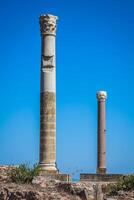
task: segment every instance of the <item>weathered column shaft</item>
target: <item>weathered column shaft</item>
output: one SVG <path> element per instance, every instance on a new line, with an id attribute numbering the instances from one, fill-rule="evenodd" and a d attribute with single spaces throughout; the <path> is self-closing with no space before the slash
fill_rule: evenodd
<path id="1" fill-rule="evenodd" d="M 57 170 L 56 165 L 56 75 L 55 54 L 55 48 L 56 26 L 56 22 L 57 18 L 56 16 L 48 15 L 44 15 L 40 17 L 41 40 L 41 46 L 42 44 L 41 53 L 41 84 L 40 105 L 40 160 L 39 164 L 42 169 L 51 171 L 55 171 Z"/>
<path id="2" fill-rule="evenodd" d="M 101 91 L 97 93 L 98 105 L 98 150 L 97 167 L 97 173 L 106 173 L 106 116 L 105 107 L 105 103 L 107 96 L 106 92 L 105 91 Z"/>

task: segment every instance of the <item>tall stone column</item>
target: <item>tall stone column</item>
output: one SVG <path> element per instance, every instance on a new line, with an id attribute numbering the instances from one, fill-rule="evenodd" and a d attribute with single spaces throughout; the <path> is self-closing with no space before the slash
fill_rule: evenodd
<path id="1" fill-rule="evenodd" d="M 45 171 L 57 171 L 56 164 L 56 63 L 55 47 L 56 31 L 56 25 L 57 17 L 52 15 L 43 15 L 41 17 L 40 15 L 40 20 L 41 42 L 41 79 L 40 100 L 40 157 L 39 166 Z"/>
<path id="2" fill-rule="evenodd" d="M 98 151 L 97 168 L 97 173 L 100 174 L 105 174 L 106 172 L 106 117 L 105 106 L 107 95 L 108 94 L 104 91 L 100 91 L 97 93 L 98 105 Z"/>

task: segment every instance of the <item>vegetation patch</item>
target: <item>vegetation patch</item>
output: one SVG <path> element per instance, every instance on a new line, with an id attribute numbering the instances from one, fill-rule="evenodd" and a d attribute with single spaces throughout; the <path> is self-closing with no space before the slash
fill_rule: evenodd
<path id="1" fill-rule="evenodd" d="M 117 183 L 113 184 L 109 184 L 107 188 L 108 194 L 108 195 L 112 196 L 110 195 L 117 195 L 118 193 L 118 191 L 129 191 L 134 190 L 134 174 L 130 175 L 124 176 L 119 179 Z"/>
<path id="2" fill-rule="evenodd" d="M 38 176 L 40 171 L 39 167 L 36 165 L 35 165 L 32 167 L 30 167 L 26 164 L 22 164 L 18 167 L 14 168 L 11 170 L 10 169 L 9 176 L 12 182 L 16 183 L 20 183 L 24 184 L 27 183 L 31 183 L 34 177 Z"/>

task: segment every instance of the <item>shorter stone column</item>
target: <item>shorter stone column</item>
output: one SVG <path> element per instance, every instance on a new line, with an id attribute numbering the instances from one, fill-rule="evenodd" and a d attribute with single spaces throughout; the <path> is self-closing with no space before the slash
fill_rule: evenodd
<path id="1" fill-rule="evenodd" d="M 104 91 L 99 91 L 98 93 L 97 91 L 98 107 L 98 150 L 97 167 L 97 173 L 100 174 L 105 174 L 106 172 L 106 119 L 105 104 L 107 96 L 107 93 Z"/>

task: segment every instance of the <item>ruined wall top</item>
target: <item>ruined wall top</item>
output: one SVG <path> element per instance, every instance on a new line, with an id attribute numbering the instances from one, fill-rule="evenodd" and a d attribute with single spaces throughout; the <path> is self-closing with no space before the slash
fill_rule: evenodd
<path id="1" fill-rule="evenodd" d="M 52 15 L 49 14 L 45 15 L 41 15 L 40 18 L 40 30 L 42 35 L 46 34 L 44 35 L 49 34 L 56 35 L 56 29 L 57 25 L 56 22 L 58 18 L 59 17 Z"/>
<path id="2" fill-rule="evenodd" d="M 100 100 L 106 100 L 107 98 L 107 92 L 105 91 L 98 91 L 97 94 L 97 99 Z"/>

